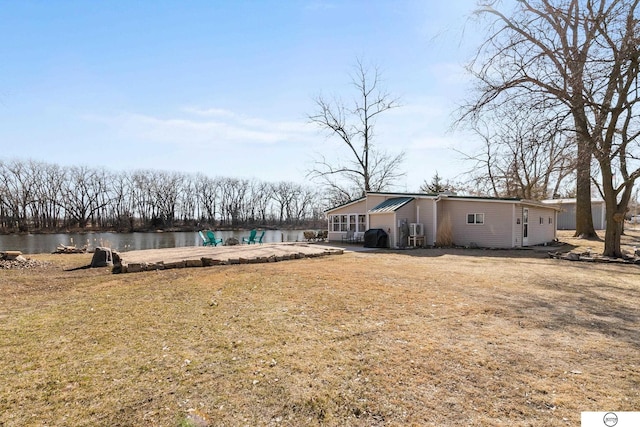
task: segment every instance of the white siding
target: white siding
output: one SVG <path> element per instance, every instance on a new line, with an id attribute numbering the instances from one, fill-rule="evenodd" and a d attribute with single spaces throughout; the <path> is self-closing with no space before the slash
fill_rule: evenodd
<path id="1" fill-rule="evenodd" d="M 523 214 L 522 207 L 518 205 L 513 205 L 515 212 L 515 216 L 514 220 L 515 222 L 513 230 L 513 239 L 514 243 L 513 247 L 522 247 L 523 228 L 522 223 L 522 216 Z"/>
<path id="2" fill-rule="evenodd" d="M 455 245 L 466 246 L 508 248 L 513 246 L 512 232 L 513 203 L 483 201 L 479 200 L 470 201 L 466 200 L 444 199 L 439 202 L 441 211 L 439 221 L 446 215 L 450 216 L 452 227 L 453 241 Z M 467 224 L 467 214 L 484 213 L 484 224 Z"/>
<path id="3" fill-rule="evenodd" d="M 553 241 L 555 237 L 555 210 L 541 207 L 529 206 L 523 206 L 529 209 L 529 235 L 528 237 L 529 245 L 537 245 Z M 549 221 L 551 218 L 551 224 Z"/>
<path id="4" fill-rule="evenodd" d="M 433 242 L 435 237 L 434 222 L 434 209 L 435 201 L 432 199 L 418 199 L 415 201 L 416 209 L 416 221 L 414 222 L 422 223 L 424 227 L 425 239 L 425 245 L 431 245 Z"/>
<path id="5" fill-rule="evenodd" d="M 388 239 L 389 244 L 393 247 L 393 243 L 395 236 L 395 227 L 393 226 L 395 219 L 395 214 L 392 212 L 386 213 L 372 214 L 369 216 L 370 224 L 370 229 L 382 229 L 389 234 Z"/>
<path id="6" fill-rule="evenodd" d="M 392 225 L 394 220 L 394 213 L 384 213 L 382 214 L 371 214 L 369 218 L 370 222 L 370 229 L 382 229 L 386 232 L 388 232 Z"/>

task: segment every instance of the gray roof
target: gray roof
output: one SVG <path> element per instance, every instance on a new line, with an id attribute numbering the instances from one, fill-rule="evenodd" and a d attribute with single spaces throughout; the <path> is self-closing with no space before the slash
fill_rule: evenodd
<path id="1" fill-rule="evenodd" d="M 328 212 L 342 208 L 351 204 L 353 204 L 362 201 L 366 199 L 366 196 L 365 196 L 358 199 L 353 200 L 330 208 L 325 210 L 324 213 L 328 213 Z"/>
<path id="2" fill-rule="evenodd" d="M 406 204 L 414 199 L 414 197 L 394 197 L 396 198 L 391 198 L 384 201 L 373 208 L 368 213 L 388 213 L 393 212 L 397 210 Z"/>

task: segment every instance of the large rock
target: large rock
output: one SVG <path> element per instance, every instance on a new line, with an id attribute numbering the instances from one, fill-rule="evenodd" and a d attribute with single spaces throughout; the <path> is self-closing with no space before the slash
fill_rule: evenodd
<path id="1" fill-rule="evenodd" d="M 91 268 L 100 267 L 113 266 L 113 257 L 112 252 L 110 248 L 102 247 L 96 247 L 92 259 L 91 264 Z"/>
<path id="2" fill-rule="evenodd" d="M 2 251 L 4 252 L 0 252 L 0 259 L 9 261 L 16 260 L 23 261 L 23 260 L 27 261 L 21 255 L 21 251 Z"/>

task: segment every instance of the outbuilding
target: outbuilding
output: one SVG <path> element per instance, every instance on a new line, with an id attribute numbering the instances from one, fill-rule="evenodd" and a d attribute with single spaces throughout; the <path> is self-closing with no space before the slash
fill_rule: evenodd
<path id="1" fill-rule="evenodd" d="M 570 198 L 568 199 L 555 199 L 543 200 L 542 203 L 546 205 L 555 207 L 559 210 L 558 215 L 558 219 L 557 230 L 576 230 L 576 198 Z M 595 199 L 591 201 L 592 211 L 592 217 L 594 229 L 599 230 L 604 230 L 606 227 L 606 205 L 604 200 Z"/>

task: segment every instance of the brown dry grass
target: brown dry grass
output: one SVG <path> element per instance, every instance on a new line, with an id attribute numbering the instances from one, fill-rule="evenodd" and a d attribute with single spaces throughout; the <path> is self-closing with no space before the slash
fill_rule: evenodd
<path id="1" fill-rule="evenodd" d="M 522 426 L 578 425 L 581 411 L 608 410 L 638 410 L 640 395 L 639 267 L 551 260 L 534 251 L 429 250 L 361 253 L 285 262 L 110 275 L 107 268 L 66 272 L 61 268 L 87 264 L 91 255 L 37 256 L 54 263 L 50 268 L 28 271 L 0 271 L 0 426 L 52 425 L 97 426 L 131 426 L 212 425 L 461 426 L 517 425 Z"/>

